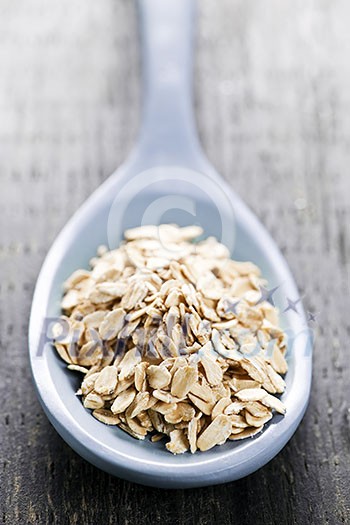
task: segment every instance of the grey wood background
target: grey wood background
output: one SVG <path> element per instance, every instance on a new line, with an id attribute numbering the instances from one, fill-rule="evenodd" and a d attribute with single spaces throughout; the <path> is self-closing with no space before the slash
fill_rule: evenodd
<path id="1" fill-rule="evenodd" d="M 111 524 L 224 524 L 234 523 L 293 524 L 350 523 L 349 483 L 350 459 L 349 322 L 350 216 L 350 3 L 346 0 L 200 0 L 195 77 L 196 114 L 202 142 L 212 163 L 253 208 L 283 249 L 299 284 L 308 310 L 319 315 L 312 325 L 316 337 L 312 397 L 305 419 L 288 446 L 265 468 L 243 480 L 228 485 L 185 491 L 161 491 L 127 483 L 100 472 L 75 454 L 51 428 L 36 399 L 29 372 L 27 352 L 27 325 L 33 289 L 44 256 L 61 227 L 90 193 L 125 159 L 135 139 L 140 115 L 140 71 L 135 4 L 130 0 L 65 0 L 46 2 L 42 0 L 0 0 L 0 347 L 1 523 Z"/>

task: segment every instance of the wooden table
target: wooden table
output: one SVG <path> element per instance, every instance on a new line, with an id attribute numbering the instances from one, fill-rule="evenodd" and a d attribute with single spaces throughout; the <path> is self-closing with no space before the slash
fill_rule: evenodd
<path id="1" fill-rule="evenodd" d="M 140 71 L 135 4 L 128 0 L 46 2 L 42 0 L 0 0 L 0 266 L 1 270 L 0 345 L 1 522 L 8 524 L 156 524 L 261 523 L 266 524 L 349 523 L 350 430 L 349 426 L 350 318 L 349 272 L 350 266 L 350 33 L 349 29 L 350 3 L 345 0 L 269 0 L 199 0 L 199 23 L 195 75 L 196 114 L 203 146 L 214 165 L 260 217 L 280 245 L 296 277 L 308 311 L 318 315 L 310 324 L 315 334 L 314 376 L 311 403 L 302 424 L 286 448 L 263 469 L 243 480 L 226 485 L 193 490 L 160 491 L 121 481 L 98 470 L 73 453 L 49 424 L 36 398 L 30 375 L 27 348 L 28 317 L 36 278 L 47 250 L 62 226 L 89 194 L 125 159 L 136 137 L 140 112 Z"/>

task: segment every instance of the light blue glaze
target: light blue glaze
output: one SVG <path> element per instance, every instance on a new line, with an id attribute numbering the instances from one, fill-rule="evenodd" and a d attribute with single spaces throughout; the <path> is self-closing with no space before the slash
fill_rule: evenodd
<path id="1" fill-rule="evenodd" d="M 157 198 L 167 197 L 175 192 L 196 205 L 196 216 L 176 208 L 167 210 L 165 221 L 183 224 L 200 223 L 207 235 L 221 237 L 223 229 L 229 244 L 234 242 L 233 257 L 243 260 L 251 260 L 260 266 L 272 286 L 283 284 L 276 295 L 277 307 L 285 308 L 285 297 L 297 298 L 298 294 L 293 278 L 284 259 L 272 239 L 255 216 L 218 175 L 202 154 L 195 130 L 191 101 L 191 49 L 194 8 L 191 0 L 139 0 L 143 40 L 146 101 L 140 139 L 130 159 L 109 178 L 88 200 L 72 218 L 57 238 L 46 258 L 37 283 L 31 313 L 29 335 L 30 358 L 34 382 L 42 405 L 50 421 L 66 442 L 83 457 L 100 468 L 117 476 L 143 484 L 165 488 L 202 486 L 226 482 L 243 477 L 263 466 L 281 450 L 296 430 L 308 403 L 311 380 L 311 346 L 304 312 L 300 308 L 300 316 L 291 311 L 282 315 L 284 326 L 289 331 L 291 344 L 288 355 L 289 370 L 286 378 L 287 388 L 282 398 L 287 408 L 286 417 L 276 416 L 259 436 L 239 442 L 230 442 L 206 452 L 173 456 L 165 450 L 164 444 L 137 441 L 118 428 L 105 426 L 93 418 L 74 394 L 79 384 L 80 376 L 67 370 L 50 345 L 43 346 L 41 335 L 44 319 L 59 315 L 62 283 L 75 269 L 88 266 L 89 259 L 95 254 L 97 245 L 110 241 L 111 247 L 119 241 L 125 228 L 139 225 L 145 209 Z M 127 203 L 121 217 L 119 211 Z M 147 182 L 141 190 L 140 181 Z"/>

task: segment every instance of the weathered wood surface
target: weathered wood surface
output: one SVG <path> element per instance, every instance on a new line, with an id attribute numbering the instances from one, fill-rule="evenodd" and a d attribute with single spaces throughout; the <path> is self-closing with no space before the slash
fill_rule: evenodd
<path id="1" fill-rule="evenodd" d="M 315 326 L 316 337 L 312 399 L 304 421 L 289 444 L 269 465 L 247 478 L 229 485 L 184 491 L 163 491 L 137 486 L 104 474 L 77 456 L 53 430 L 39 406 L 29 375 L 27 349 L 27 324 L 33 289 L 40 265 L 55 235 L 87 196 L 127 157 L 137 133 L 140 103 L 139 58 L 135 5 L 127 0 L 84 1 L 0 0 L 0 257 L 1 279 L 0 336 L 1 354 L 0 452 L 1 508 L 0 519 L 3 523 L 138 524 L 184 524 L 235 523 L 292 524 L 349 523 L 350 419 L 349 355 L 350 183 L 350 3 L 345 0 L 259 0 L 199 0 L 199 21 L 196 66 L 196 112 L 203 145 L 215 166 L 254 209 L 281 246 L 295 274 L 309 311 L 319 312 Z"/>

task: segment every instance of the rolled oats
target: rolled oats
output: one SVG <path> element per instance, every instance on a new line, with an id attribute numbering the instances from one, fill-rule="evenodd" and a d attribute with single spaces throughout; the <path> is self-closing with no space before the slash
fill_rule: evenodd
<path id="1" fill-rule="evenodd" d="M 61 304 L 63 314 L 54 329 L 56 351 L 71 370 L 85 375 L 77 394 L 82 396 L 83 404 L 97 420 L 108 425 L 115 425 L 139 440 L 151 433 L 151 442 L 156 442 L 167 436 L 166 449 L 175 454 L 208 450 L 229 440 L 245 439 L 260 432 L 276 413 L 285 414 L 285 405 L 274 395 L 283 393 L 286 385 L 282 376 L 287 372 L 286 351 L 286 337 L 279 325 L 277 309 L 261 298 L 260 286 L 265 286 L 258 268 L 253 263 L 232 261 L 226 248 L 212 237 L 196 243 L 191 242 L 203 232 L 198 226 L 180 228 L 174 224 L 130 229 L 125 232 L 125 241 L 114 251 L 100 246 L 96 257 L 90 260 L 92 270 L 77 270 L 64 282 L 64 296 Z"/>
<path id="2" fill-rule="evenodd" d="M 198 379 L 198 372 L 196 367 L 190 366 L 185 366 L 176 370 L 172 379 L 171 390 L 171 394 L 177 397 L 182 398 L 186 396 Z"/>
<path id="3" fill-rule="evenodd" d="M 92 413 L 93 416 L 100 421 L 108 425 L 118 425 L 120 422 L 120 418 L 112 413 L 110 410 L 102 409 L 94 409 Z"/>
<path id="4" fill-rule="evenodd" d="M 150 387 L 154 389 L 161 389 L 166 387 L 170 384 L 172 377 L 170 373 L 165 366 L 150 365 L 147 369 L 147 379 Z"/>
<path id="5" fill-rule="evenodd" d="M 230 417 L 222 414 L 216 417 L 213 421 L 200 435 L 197 441 L 197 446 L 201 451 L 205 451 L 220 443 L 224 443 L 228 438 L 230 436 L 231 432 L 232 425 Z"/>
<path id="6" fill-rule="evenodd" d="M 131 388 L 121 392 L 115 399 L 112 405 L 111 406 L 111 411 L 115 414 L 123 413 L 130 406 L 134 399 L 136 395 L 136 393 L 135 389 Z"/>

